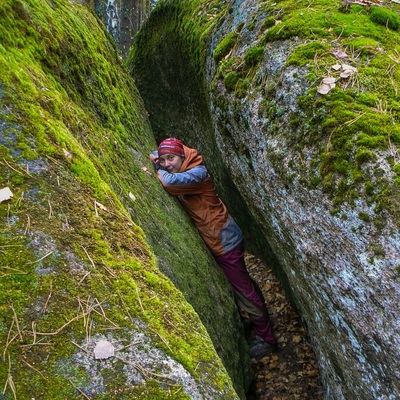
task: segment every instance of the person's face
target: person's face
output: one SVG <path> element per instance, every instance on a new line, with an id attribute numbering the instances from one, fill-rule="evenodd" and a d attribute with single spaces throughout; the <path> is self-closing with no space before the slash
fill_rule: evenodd
<path id="1" fill-rule="evenodd" d="M 170 173 L 177 173 L 179 170 L 183 162 L 183 158 L 177 155 L 171 154 L 166 154 L 159 157 L 159 161 L 162 168 L 166 170 Z"/>

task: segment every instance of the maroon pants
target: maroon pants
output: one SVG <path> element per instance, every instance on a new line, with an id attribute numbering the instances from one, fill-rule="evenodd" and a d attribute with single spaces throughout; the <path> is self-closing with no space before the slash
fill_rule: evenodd
<path id="1" fill-rule="evenodd" d="M 244 242 L 231 251 L 221 256 L 215 256 L 216 261 L 223 271 L 225 275 L 230 282 L 233 289 L 238 306 L 242 308 L 246 312 L 253 323 L 255 334 L 260 337 L 265 341 L 271 343 L 275 342 L 273 335 L 271 326 L 263 295 L 258 285 L 250 276 L 245 264 L 244 257 Z"/>

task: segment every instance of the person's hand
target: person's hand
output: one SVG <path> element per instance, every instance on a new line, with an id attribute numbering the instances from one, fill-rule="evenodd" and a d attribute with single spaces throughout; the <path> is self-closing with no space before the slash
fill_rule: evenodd
<path id="1" fill-rule="evenodd" d="M 151 161 L 152 161 L 155 171 L 158 171 L 160 168 L 160 164 L 158 156 L 158 151 L 153 151 L 149 156 Z"/>
<path id="2" fill-rule="evenodd" d="M 160 162 L 159 161 L 158 156 L 158 152 L 156 151 L 152 151 L 154 152 L 150 153 L 150 160 L 154 163 Z"/>

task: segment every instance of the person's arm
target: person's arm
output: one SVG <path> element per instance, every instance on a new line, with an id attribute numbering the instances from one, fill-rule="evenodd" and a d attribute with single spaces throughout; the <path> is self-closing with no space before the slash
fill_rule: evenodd
<path id="1" fill-rule="evenodd" d="M 208 172 L 205 166 L 199 165 L 189 170 L 182 172 L 174 173 L 170 173 L 164 170 L 160 169 L 158 171 L 158 175 L 163 185 L 163 186 L 178 187 L 186 186 L 190 186 L 202 183 L 206 180 L 208 176 Z"/>

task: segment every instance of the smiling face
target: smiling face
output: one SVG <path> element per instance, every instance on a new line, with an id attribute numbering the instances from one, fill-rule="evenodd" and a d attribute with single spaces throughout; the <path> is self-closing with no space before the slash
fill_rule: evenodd
<path id="1" fill-rule="evenodd" d="M 168 172 L 171 173 L 177 173 L 179 170 L 183 162 L 184 158 L 174 154 L 165 154 L 159 157 L 160 166 Z"/>

